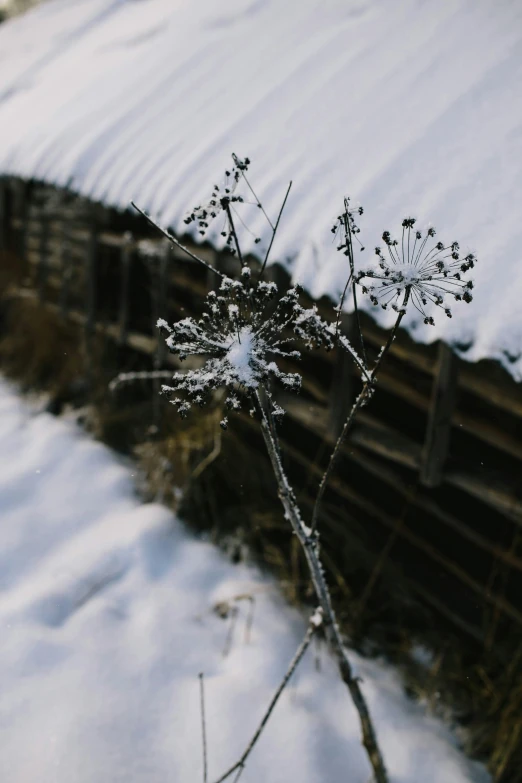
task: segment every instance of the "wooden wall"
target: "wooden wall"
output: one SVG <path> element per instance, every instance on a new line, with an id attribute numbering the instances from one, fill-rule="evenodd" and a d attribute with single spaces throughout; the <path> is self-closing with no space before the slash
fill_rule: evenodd
<path id="1" fill-rule="evenodd" d="M 444 344 L 421 346 L 402 331 L 383 367 L 374 400 L 363 410 L 347 444 L 327 498 L 327 513 L 342 526 L 356 519 L 375 558 L 392 559 L 417 597 L 458 628 L 488 648 L 522 628 L 522 390 L 501 367 L 492 362 L 466 363 Z M 170 320 L 198 313 L 209 282 L 209 272 L 158 238 L 139 216 L 111 212 L 66 192 L 16 180 L 0 181 L 0 247 L 9 247 L 30 263 L 19 295 L 33 296 L 84 327 L 87 333 L 98 332 L 145 355 L 154 356 L 155 367 L 172 366 L 154 327 L 158 315 Z M 309 484 L 318 480 L 327 445 L 333 442 L 359 384 L 344 356 L 333 354 L 307 356 L 301 368 L 306 379 L 301 396 L 284 400 L 288 413 L 281 434 L 292 470 Z M 363 332 L 370 354 L 375 355 L 387 336 L 369 317 L 363 316 Z M 197 251 L 224 272 L 229 270 L 232 259 L 203 246 Z M 288 282 L 285 271 L 276 266 L 270 273 L 280 283 Z M 349 315 L 342 323 L 347 335 L 354 330 Z M 320 311 L 331 305 L 320 300 Z M 300 492 L 306 506 L 306 486 Z"/>

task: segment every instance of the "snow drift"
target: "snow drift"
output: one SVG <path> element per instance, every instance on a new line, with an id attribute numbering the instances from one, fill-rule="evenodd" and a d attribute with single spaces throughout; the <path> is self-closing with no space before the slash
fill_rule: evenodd
<path id="1" fill-rule="evenodd" d="M 232 565 L 214 546 L 193 537 L 166 509 L 157 504 L 140 504 L 134 492 L 132 467 L 126 467 L 103 446 L 88 439 L 74 424 L 28 408 L 4 382 L 0 382 L 0 682 L 1 779 L 18 783 L 91 783 L 95 781 L 159 783 L 202 779 L 198 673 L 205 671 L 210 781 L 237 759 L 252 735 L 306 628 L 303 618 L 284 604 L 274 582 L 247 565 Z M 277 783 L 345 780 L 366 783 L 371 771 L 360 743 L 358 718 L 329 654 L 323 649 L 310 650 L 281 699 L 244 773 L 245 783 Z M 448 729 L 404 696 L 399 676 L 389 667 L 351 655 L 373 713 L 392 783 L 481 783 L 489 779 L 482 767 L 467 761 L 455 747 Z M 241 603 L 229 654 L 223 654 L 231 627 L 212 608 L 243 593 L 256 599 L 250 640 L 245 639 L 246 610 Z M 318 653 L 322 663 L 318 672 L 313 658 Z"/>

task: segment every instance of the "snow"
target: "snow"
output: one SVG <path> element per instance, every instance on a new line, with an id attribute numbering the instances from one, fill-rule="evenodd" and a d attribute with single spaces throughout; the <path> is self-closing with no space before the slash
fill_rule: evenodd
<path id="1" fill-rule="evenodd" d="M 240 329 L 236 339 L 231 338 L 226 357 L 228 364 L 232 367 L 234 375 L 242 384 L 249 387 L 253 387 L 257 386 L 257 381 L 252 366 L 253 357 L 252 353 L 255 346 L 254 338 L 251 326 L 245 326 Z"/>
<path id="2" fill-rule="evenodd" d="M 202 770 L 198 673 L 205 672 L 210 781 L 215 778 L 242 752 L 304 634 L 306 620 L 284 604 L 273 581 L 251 566 L 231 564 L 214 546 L 191 535 L 167 509 L 156 503 L 142 504 L 135 495 L 132 467 L 123 465 L 108 449 L 84 436 L 72 421 L 58 420 L 25 405 L 3 380 L 0 385 L 0 647 L 2 779 L 21 783 L 91 783 L 97 781 L 149 783 L 200 779 Z M 367 783 L 370 772 L 359 742 L 356 716 L 329 656 L 324 649 L 309 650 L 278 706 L 244 773 L 245 783 L 339 780 Z M 375 719 L 393 783 L 482 783 L 489 779 L 482 767 L 465 759 L 456 748 L 447 728 L 405 697 L 398 674 L 388 666 L 352 655 Z M 254 598 L 254 616 L 249 642 L 244 638 L 250 600 L 237 600 L 238 616 L 228 655 L 224 655 L 231 624 L 212 609 L 242 596 Z M 318 654 L 322 665 L 318 672 L 314 658 Z"/>
<path id="3" fill-rule="evenodd" d="M 93 199 L 125 210 L 132 198 L 180 235 L 184 233 L 186 210 L 201 204 L 230 163 L 230 152 L 252 157 L 250 177 L 274 221 L 290 178 L 294 184 L 272 256 L 291 266 L 294 277 L 316 296 L 327 293 L 337 298 L 348 272 L 331 245 L 330 227 L 347 193 L 365 205 L 361 237 L 368 250 L 359 255 L 364 264 L 386 228 L 395 233 L 406 214 L 434 222 L 444 242 L 459 241 L 463 251 L 478 254 L 475 304 L 427 329 L 413 310 L 405 323 L 416 340 L 429 341 L 441 337 L 458 346 L 468 360 L 497 357 L 517 379 L 522 378 L 522 226 L 520 219 L 522 193 L 522 5 L 514 0 L 491 4 L 490 0 L 453 0 L 441 3 L 418 0 L 302 0 L 298 3 L 279 3 L 268 0 L 233 0 L 217 5 L 214 0 L 53 0 L 0 27 L 0 173 L 36 178 L 72 188 Z M 270 234 L 260 209 L 241 205 L 251 231 L 243 248 L 262 255 Z M 222 240 L 217 218 L 208 235 L 217 246 Z M 389 315 L 372 311 L 385 324 Z"/>

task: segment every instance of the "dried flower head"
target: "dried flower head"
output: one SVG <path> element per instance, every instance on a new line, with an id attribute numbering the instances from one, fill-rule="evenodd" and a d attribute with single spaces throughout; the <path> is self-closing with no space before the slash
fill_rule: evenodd
<path id="1" fill-rule="evenodd" d="M 232 211 L 235 211 L 235 205 L 243 203 L 245 199 L 237 191 L 242 175 L 247 172 L 250 161 L 248 157 L 241 159 L 233 154 L 234 165 L 225 171 L 222 183 L 213 185 L 211 196 L 208 200 L 188 211 L 183 221 L 188 225 L 196 222 L 200 236 L 205 236 L 208 229 L 213 220 L 223 214 L 224 218 L 221 235 L 226 238 L 226 245 L 231 253 L 235 254 L 236 250 L 232 247 L 233 243 L 234 231 L 232 223 Z M 256 238 L 256 242 L 260 241 Z"/>
<path id="2" fill-rule="evenodd" d="M 344 197 L 344 210 L 342 214 L 338 216 L 331 230 L 335 237 L 341 236 L 337 249 L 345 255 L 350 256 L 351 251 L 352 235 L 359 242 L 360 250 L 364 250 L 364 246 L 360 242 L 358 235 L 360 234 L 360 229 L 356 221 L 356 217 L 362 216 L 364 212 L 363 208 L 360 204 L 350 205 L 350 197 Z"/>
<path id="3" fill-rule="evenodd" d="M 356 278 L 365 293 L 369 294 L 372 303 L 386 309 L 389 305 L 397 312 L 406 300 L 410 301 L 423 317 L 424 323 L 434 325 L 434 317 L 427 312 L 431 305 L 441 307 L 448 317 L 453 317 L 447 300 L 472 302 L 473 281 L 463 279 L 467 272 L 475 267 L 476 257 L 471 253 L 461 259 L 458 241 L 447 245 L 440 241 L 435 241 L 435 229 L 430 227 L 424 232 L 415 229 L 416 218 L 407 217 L 403 220 L 401 240 L 392 239 L 388 230 L 381 235 L 386 247 L 384 251 L 378 246 L 375 250 L 378 261 L 378 268 L 360 271 Z"/>
<path id="4" fill-rule="evenodd" d="M 232 410 L 240 410 L 242 396 L 250 395 L 272 379 L 276 379 L 288 389 L 299 391 L 301 384 L 300 374 L 283 372 L 276 363 L 277 357 L 300 358 L 300 352 L 291 346 L 297 342 L 308 348 L 318 345 L 331 348 L 333 339 L 328 327 L 319 316 L 315 307 L 307 310 L 299 303 L 299 287 L 293 287 L 280 297 L 276 284 L 262 281 L 252 284 L 250 269 L 245 266 L 239 281 L 224 277 L 218 292 L 212 291 L 206 296 L 204 315 L 197 321 L 189 317 L 171 326 L 161 319 L 157 326 L 167 333 L 166 343 L 172 353 L 183 359 L 189 356 L 203 356 L 206 360 L 202 367 L 173 375 L 174 384 L 163 387 L 163 392 L 170 396 L 180 415 L 185 416 L 194 404 L 200 406 L 207 403 L 212 392 L 220 387 L 227 390 L 225 405 Z M 285 412 L 275 402 L 268 391 L 272 414 L 277 418 Z M 221 424 L 226 429 L 227 423 L 225 418 Z M 176 395 L 183 391 L 183 398 Z"/>

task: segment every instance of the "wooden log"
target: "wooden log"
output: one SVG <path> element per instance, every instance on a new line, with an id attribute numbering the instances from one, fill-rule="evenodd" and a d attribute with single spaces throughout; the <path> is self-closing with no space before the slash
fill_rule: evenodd
<path id="1" fill-rule="evenodd" d="M 38 269 L 37 273 L 38 291 L 40 301 L 43 302 L 46 296 L 46 289 L 48 273 L 48 261 L 47 257 L 48 251 L 48 232 L 49 227 L 48 220 L 44 217 L 41 222 L 40 227 L 39 258 Z"/>
<path id="2" fill-rule="evenodd" d="M 356 425 L 350 434 L 345 449 L 349 450 L 351 444 L 355 444 L 379 456 L 416 472 L 420 470 L 422 449 L 418 444 L 397 430 L 382 422 L 363 410 L 359 412 Z M 495 475 L 483 472 L 479 473 L 455 466 L 444 474 L 444 482 L 458 488 L 502 513 L 522 528 L 522 499 L 517 496 L 518 483 L 512 487 L 505 483 L 501 483 Z M 323 406 L 301 402 L 284 394 L 281 398 L 283 406 L 291 416 L 320 437 L 331 439 L 327 434 L 327 411 Z"/>
<path id="3" fill-rule="evenodd" d="M 449 346 L 442 342 L 439 345 L 437 370 L 432 389 L 431 405 L 421 461 L 420 480 L 423 485 L 432 488 L 440 485 L 443 475 L 444 467 L 448 456 L 452 421 L 456 401 L 458 377 L 458 359 Z"/>
<path id="4" fill-rule="evenodd" d="M 59 253 L 61 277 L 60 302 L 60 310 L 63 318 L 67 318 L 69 309 L 70 297 L 70 286 L 72 275 L 72 265 L 70 255 L 70 250 L 68 236 L 68 223 L 64 220 L 61 225 L 61 236 L 60 240 Z"/>
<path id="5" fill-rule="evenodd" d="M 466 432 L 492 446 L 522 461 L 522 441 L 516 437 L 516 433 L 507 432 L 495 423 L 495 416 L 491 417 L 491 421 L 472 415 L 461 409 L 456 408 L 453 417 L 453 426 L 462 428 Z M 430 399 L 420 392 L 409 383 L 406 375 L 400 373 L 389 365 L 385 365 L 379 374 L 379 387 L 407 402 L 419 410 L 428 413 L 430 409 Z M 464 387 L 465 383 L 461 383 L 463 369 L 461 364 L 459 368 L 459 386 Z M 492 407 L 497 404 L 492 400 Z"/>
<path id="6" fill-rule="evenodd" d="M 127 234 L 127 241 L 121 246 L 120 265 L 121 278 L 120 291 L 119 316 L 118 321 L 119 330 L 118 341 L 121 346 L 126 345 L 128 337 L 128 329 L 130 305 L 129 298 L 131 268 L 132 262 L 132 237 Z"/>
<path id="7" fill-rule="evenodd" d="M 26 255 L 27 226 L 28 220 L 28 186 L 21 180 L 16 180 L 13 184 L 13 208 L 14 218 L 13 223 L 18 231 L 18 236 L 16 244 L 16 250 L 21 259 L 25 259 Z"/>
<path id="8" fill-rule="evenodd" d="M 488 553 L 493 557 L 522 572 L 522 559 L 516 556 L 513 552 L 502 547 L 479 533 L 463 521 L 453 516 L 440 507 L 437 502 L 423 494 L 417 493 L 411 498 L 411 504 L 425 514 L 432 516 L 455 532 L 470 543 Z M 412 495 L 411 486 L 404 482 L 399 473 L 391 467 L 376 459 L 361 449 L 351 447 L 350 456 L 353 460 L 379 480 L 401 493 L 405 498 Z"/>
<path id="9" fill-rule="evenodd" d="M 522 398 L 519 385 L 505 373 L 505 381 L 501 384 L 491 380 L 487 376 L 487 371 L 480 365 L 462 362 L 459 372 L 459 386 L 463 389 L 470 392 L 490 404 L 498 407 L 514 415 L 522 417 Z M 400 334 L 390 348 L 390 354 L 426 373 L 433 374 L 437 364 L 423 351 L 423 347 L 412 342 L 405 343 Z M 363 330 L 364 337 L 376 346 L 382 345 L 382 336 L 387 334 L 365 319 Z"/>
<path id="10" fill-rule="evenodd" d="M 397 527 L 397 521 L 382 510 L 379 505 L 364 496 L 337 476 L 333 476 L 330 482 L 332 487 L 340 496 L 353 503 L 364 512 L 387 528 L 394 532 L 454 576 L 463 584 L 478 595 L 485 604 L 490 604 L 522 626 L 522 612 L 501 595 L 495 594 L 468 574 L 463 568 L 434 547 L 431 543 L 425 540 L 412 530 L 404 525 Z M 302 451 L 285 442 L 283 450 L 299 463 L 309 469 L 318 477 L 322 475 L 322 469 L 316 463 L 312 463 L 303 455 Z"/>

